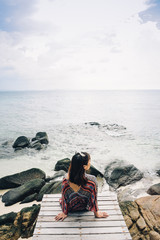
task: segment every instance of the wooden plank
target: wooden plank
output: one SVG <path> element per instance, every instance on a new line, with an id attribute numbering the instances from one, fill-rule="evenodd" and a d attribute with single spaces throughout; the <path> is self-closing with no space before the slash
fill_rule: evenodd
<path id="1" fill-rule="evenodd" d="M 64 235 L 34 235 L 32 239 L 33 240 L 54 240 L 52 239 L 59 240 L 77 240 L 108 240 L 132 240 L 131 236 L 130 235 L 125 233 L 126 234 L 122 234 L 116 233 L 118 234 L 111 233 L 113 234 L 101 234 L 93 235 L 93 234 L 77 236 L 79 235 L 65 235 L 65 238 Z"/>
<path id="2" fill-rule="evenodd" d="M 54 210 L 56 211 L 52 210 L 53 211 L 40 210 L 40 211 L 39 215 L 42 216 L 46 216 L 44 215 L 50 216 L 54 216 L 60 213 L 61 212 Z M 70 213 L 67 215 L 77 216 L 81 215 L 86 216 L 94 215 L 94 213 L 90 211 L 85 211 L 87 212 L 76 212 Z M 107 210 L 107 213 L 110 215 L 118 215 L 116 214 L 120 215 L 122 214 L 120 210 L 117 210 L 113 209 L 111 210 Z"/>
<path id="3" fill-rule="evenodd" d="M 91 216 L 87 216 L 87 220 L 90 221 L 115 221 L 119 220 L 124 221 L 124 219 L 122 215 L 111 215 L 107 218 L 96 218 L 95 219 L 94 214 Z M 65 222 L 80 221 L 86 221 L 86 216 L 82 216 L 80 215 L 77 217 L 73 216 L 69 216 L 65 219 L 64 219 L 63 223 L 65 220 Z M 54 218 L 54 216 L 38 216 L 37 222 L 38 221 L 44 221 L 42 222 L 46 221 L 45 222 L 55 221 Z"/>
<path id="4" fill-rule="evenodd" d="M 131 236 L 129 235 L 131 234 L 125 233 L 119 233 L 115 234 L 117 233 L 113 233 L 111 234 L 99 234 L 93 235 L 91 234 L 87 235 L 83 235 L 81 236 L 81 240 L 105 240 L 103 239 L 108 240 L 132 240 Z M 49 238 L 48 240 L 50 240 Z"/>
<path id="5" fill-rule="evenodd" d="M 39 234 L 41 235 L 45 234 L 60 235 L 58 234 L 65 235 L 69 235 L 73 234 L 77 235 L 82 234 L 80 235 L 89 234 L 102 234 L 117 233 L 128 232 L 128 231 L 127 227 L 110 227 L 106 228 L 106 227 L 97 228 L 93 227 L 95 228 L 36 228 L 35 230 L 35 234 Z"/>
<path id="6" fill-rule="evenodd" d="M 102 206 L 109 205 L 118 205 L 118 206 L 120 205 L 116 202 L 118 201 L 107 200 L 109 201 L 103 201 L 99 200 L 98 202 L 98 206 L 104 205 Z M 41 206 L 59 206 L 59 204 L 60 206 L 59 201 L 43 201 L 41 204 Z"/>
<path id="7" fill-rule="evenodd" d="M 100 201 L 100 200 L 103 201 L 108 201 L 106 200 L 111 201 L 117 201 L 117 198 L 115 197 L 106 196 L 102 197 L 98 197 L 97 200 Z M 47 201 L 48 202 L 52 201 L 59 202 L 59 199 L 61 198 L 55 198 L 57 197 L 53 198 L 49 198 L 43 197 L 42 201 Z"/>
<path id="8" fill-rule="evenodd" d="M 59 206 L 41 206 L 41 211 L 45 210 L 48 211 L 56 210 L 57 211 L 62 211 L 61 207 Z M 114 206 L 116 205 L 111 205 L 107 206 L 108 205 L 104 206 L 99 206 L 99 210 L 107 210 L 105 211 L 113 209 L 120 210 L 120 209 L 118 205 Z"/>
<path id="9" fill-rule="evenodd" d="M 79 221 L 70 223 L 70 222 L 53 222 L 37 222 L 36 227 L 37 228 L 76 228 L 81 227 L 85 228 L 96 227 L 118 227 L 116 226 L 123 227 L 121 226 L 125 227 L 126 226 L 125 222 L 121 221 L 98 221 L 100 222 L 92 221 L 87 221 L 87 218 L 85 222 L 83 222 Z"/>
<path id="10" fill-rule="evenodd" d="M 113 192 L 110 192 L 109 191 L 105 192 L 96 194 L 101 197 L 102 196 L 115 196 L 117 195 Z M 44 194 L 44 196 L 49 198 L 52 197 L 61 197 L 61 193 L 59 194 Z"/>
<path id="11" fill-rule="evenodd" d="M 51 235 L 34 235 L 32 238 L 32 240 L 76 240 L 74 239 L 78 240 L 82 240 L 81 236 L 75 235 L 64 235 L 66 236 L 62 235 L 53 235 L 55 236 Z"/>

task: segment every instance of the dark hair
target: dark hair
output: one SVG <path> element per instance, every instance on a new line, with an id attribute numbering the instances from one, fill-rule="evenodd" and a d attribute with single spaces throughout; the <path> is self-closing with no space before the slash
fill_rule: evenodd
<path id="1" fill-rule="evenodd" d="M 90 160 L 90 156 L 89 154 L 85 152 L 80 152 L 82 153 L 76 153 L 72 158 L 71 163 L 69 169 L 69 181 L 76 184 L 80 186 L 81 184 L 82 186 L 87 183 L 87 178 L 86 180 L 84 173 L 85 175 L 85 170 L 83 166 L 88 164 L 89 158 Z"/>

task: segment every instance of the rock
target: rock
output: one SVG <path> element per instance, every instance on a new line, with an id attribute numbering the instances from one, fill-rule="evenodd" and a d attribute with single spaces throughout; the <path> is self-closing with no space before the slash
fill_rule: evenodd
<path id="1" fill-rule="evenodd" d="M 23 149 L 22 147 L 16 147 L 15 150 L 15 152 Z"/>
<path id="2" fill-rule="evenodd" d="M 160 234 L 154 231 L 150 231 L 149 234 L 150 240 L 159 240 L 160 238 Z"/>
<path id="3" fill-rule="evenodd" d="M 145 229 L 147 227 L 145 222 L 143 218 L 140 216 L 140 217 L 137 221 L 136 223 L 138 227 L 141 231 Z"/>
<path id="4" fill-rule="evenodd" d="M 68 172 L 68 168 L 69 168 L 71 162 L 70 159 L 66 158 L 58 161 L 57 162 L 55 166 L 54 171 L 65 170 L 63 171 Z M 86 173 L 93 175 L 97 177 L 98 175 L 102 177 L 103 177 L 103 174 L 92 165 L 91 166 L 90 168 L 87 172 L 86 170 Z"/>
<path id="5" fill-rule="evenodd" d="M 55 183 L 56 182 L 51 182 L 53 183 L 46 183 L 41 189 L 38 195 L 37 200 L 37 201 L 41 201 L 43 197 L 44 194 L 50 194 L 52 188 Z"/>
<path id="6" fill-rule="evenodd" d="M 116 161 L 111 162 L 105 169 L 104 177 L 109 185 L 115 189 L 119 188 L 120 186 L 124 186 L 137 181 L 141 179 L 143 177 L 143 173 L 139 170 L 133 165 L 132 164 L 128 164 L 123 161 L 116 160 Z"/>
<path id="7" fill-rule="evenodd" d="M 126 215 L 125 214 L 124 219 L 129 230 L 133 225 L 133 223 L 130 217 Z"/>
<path id="8" fill-rule="evenodd" d="M 37 201 L 41 201 L 43 197 L 44 194 L 50 194 L 57 193 L 61 193 L 61 189 L 62 181 L 53 181 L 55 182 L 48 183 L 43 186 L 38 195 L 37 200 Z"/>
<path id="9" fill-rule="evenodd" d="M 20 186 L 29 181 L 33 179 L 45 179 L 46 175 L 43 171 L 37 168 L 31 168 L 31 169 L 18 173 L 4 177 L 0 179 L 0 189 L 5 189 L 14 188 Z"/>
<path id="10" fill-rule="evenodd" d="M 17 214 L 18 213 L 13 212 L 9 212 L 11 213 L 5 214 L 0 216 L 0 225 L 6 224 L 13 223 Z"/>
<path id="11" fill-rule="evenodd" d="M 112 131 L 126 130 L 126 127 L 122 126 L 123 125 L 113 124 L 110 124 L 102 126 L 105 127 L 107 130 Z"/>
<path id="12" fill-rule="evenodd" d="M 24 208 L 18 213 L 16 218 L 14 222 L 14 226 L 18 228 L 19 229 L 21 238 L 28 238 L 32 236 L 33 234 L 34 229 L 36 222 L 37 217 L 40 209 L 40 205 L 35 205 L 35 203 L 32 207 L 28 207 Z"/>
<path id="13" fill-rule="evenodd" d="M 22 201 L 21 200 L 20 204 L 31 202 L 35 200 L 37 200 L 38 194 L 39 193 L 34 193 L 28 196 Z"/>
<path id="14" fill-rule="evenodd" d="M 48 182 L 57 178 L 60 177 L 64 176 L 66 173 L 64 170 L 61 170 L 57 172 L 52 176 L 54 177 L 47 176 L 49 177 L 46 177 L 45 181 Z"/>
<path id="15" fill-rule="evenodd" d="M 62 187 L 62 181 L 57 181 L 54 185 L 52 191 L 51 189 L 51 194 L 54 194 L 61 193 Z"/>
<path id="16" fill-rule="evenodd" d="M 17 202 L 22 201 L 29 195 L 33 194 L 34 193 L 38 193 L 45 183 L 45 181 L 41 179 L 34 179 L 27 182 L 21 186 L 14 189 L 10 190 L 3 195 L 2 198 L 2 202 L 6 203 L 5 204 L 5 206 L 9 206 L 12 205 Z"/>
<path id="17" fill-rule="evenodd" d="M 36 141 L 35 143 L 31 144 L 30 143 L 30 147 L 35 149 L 36 150 L 40 150 L 44 148 L 42 144 L 41 143 Z"/>
<path id="18" fill-rule="evenodd" d="M 143 188 L 139 189 L 134 188 L 134 186 L 128 185 L 127 186 L 118 188 L 116 191 L 117 193 L 117 197 L 119 202 L 128 201 L 133 201 L 137 199 L 139 195 L 141 195 L 142 192 L 145 192 L 145 188 L 144 190 Z"/>
<path id="19" fill-rule="evenodd" d="M 160 239 L 160 196 L 146 196 L 148 197 L 143 197 L 139 198 L 133 202 L 121 202 L 120 205 L 125 220 L 128 227 L 133 240 L 144 239 L 152 240 L 156 240 Z"/>
<path id="20" fill-rule="evenodd" d="M 139 210 L 145 221 L 151 230 L 152 229 L 153 229 L 160 233 L 160 196 L 158 196 L 154 195 L 156 196 L 152 196 L 142 197 L 140 198 L 135 201 L 138 206 Z"/>
<path id="21" fill-rule="evenodd" d="M 21 136 L 17 138 L 12 147 L 17 149 L 17 148 L 21 147 L 20 148 L 30 147 L 29 146 L 30 143 L 28 138 L 24 136 Z"/>
<path id="22" fill-rule="evenodd" d="M 33 205 L 32 207 L 24 208 L 20 211 L 21 212 L 15 213 L 11 212 L 11 213 L 0 216 L 1 221 L 2 220 L 0 224 L 0 239 L 3 240 L 16 240 L 20 238 L 20 237 L 24 238 L 28 238 L 33 236 L 33 232 L 36 222 L 37 217 L 40 209 L 40 205 Z"/>
<path id="23" fill-rule="evenodd" d="M 46 132 L 39 132 L 36 134 L 36 138 L 35 136 L 36 140 L 37 140 L 42 144 L 48 144 L 49 142 L 48 137 Z"/>
<path id="24" fill-rule="evenodd" d="M 99 126 L 101 125 L 97 122 L 89 122 L 84 124 L 88 124 L 92 126 Z"/>
<path id="25" fill-rule="evenodd" d="M 15 224 L 7 224 L 5 225 L 1 225 L 0 228 L 0 239 L 3 240 L 18 240 L 20 237 L 20 233 L 18 229 L 13 225 Z"/>
<path id="26" fill-rule="evenodd" d="M 148 194 L 153 195 L 160 195 L 160 183 L 156 184 L 155 184 L 150 187 L 147 191 Z"/>
<path id="27" fill-rule="evenodd" d="M 156 171 L 157 175 L 159 175 L 160 177 L 160 170 L 158 170 Z"/>
<path id="28" fill-rule="evenodd" d="M 69 158 L 64 158 L 64 159 L 57 161 L 56 165 L 55 166 L 54 171 L 58 171 L 63 170 L 66 172 L 67 172 L 71 162 Z"/>
<path id="29" fill-rule="evenodd" d="M 9 141 L 6 141 L 1 144 L 2 147 L 6 147 L 9 143 Z"/>

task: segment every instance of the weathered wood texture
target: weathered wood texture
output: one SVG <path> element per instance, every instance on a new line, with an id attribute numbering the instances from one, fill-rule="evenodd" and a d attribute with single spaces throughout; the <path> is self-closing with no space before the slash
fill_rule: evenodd
<path id="1" fill-rule="evenodd" d="M 94 213 L 89 211 L 83 212 L 77 212 L 68 214 L 68 217 L 62 221 L 57 222 L 54 218 L 61 210 L 59 203 L 60 194 L 48 194 L 44 195 L 41 206 L 41 209 L 37 220 L 36 227 L 34 231 L 33 240 L 49 240 L 54 239 L 59 240 L 63 239 L 64 240 L 103 240 L 107 239 L 112 240 L 130 240 L 132 239 L 127 228 L 120 209 L 115 195 L 109 192 L 98 195 L 98 205 L 100 210 L 105 211 L 109 214 L 109 218 L 95 218 Z"/>

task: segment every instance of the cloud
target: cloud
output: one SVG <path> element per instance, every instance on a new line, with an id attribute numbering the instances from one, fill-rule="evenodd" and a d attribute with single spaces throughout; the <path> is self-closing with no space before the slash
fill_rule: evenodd
<path id="1" fill-rule="evenodd" d="M 155 22 L 156 22 L 156 25 L 159 30 L 160 28 L 160 1 L 158 0 L 150 0 L 147 2 L 148 6 L 147 10 L 140 12 L 139 15 L 143 22 L 144 23 L 146 23 L 150 21 Z"/>
<path id="2" fill-rule="evenodd" d="M 158 65 L 160 53 L 160 32 L 154 21 L 150 21 L 142 22 L 140 13 L 147 11 L 150 7 L 148 1 L 140 0 L 80 0 L 35 0 L 31 1 L 19 0 L 1 0 L 3 15 L 1 15 L 0 34 L 0 89 L 34 89 L 38 90 L 45 89 L 55 89 L 59 88 L 72 89 L 76 88 L 81 89 L 111 89 L 116 88 L 120 89 L 129 88 L 155 88 L 160 87 L 158 80 L 159 74 L 159 67 Z M 153 66 L 153 61 L 156 62 Z"/>

